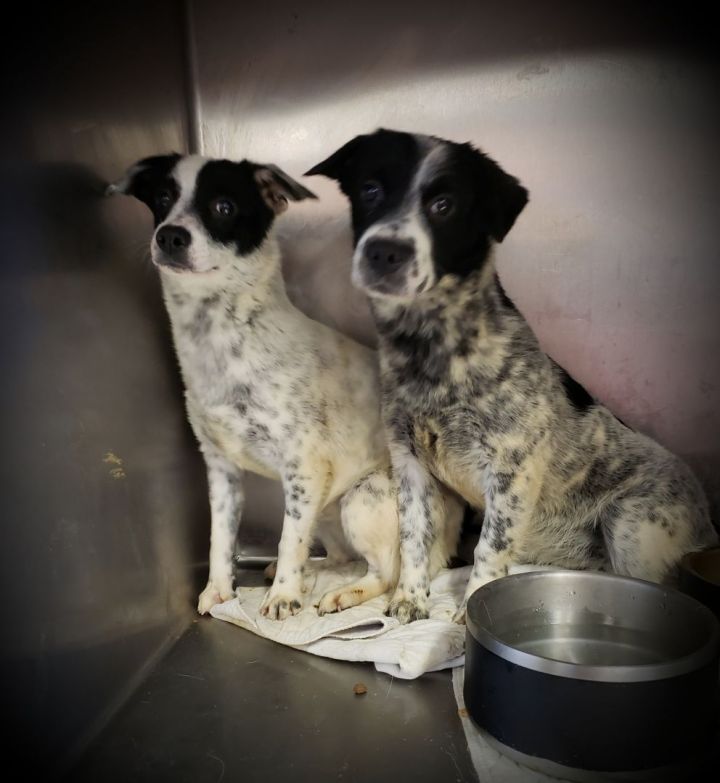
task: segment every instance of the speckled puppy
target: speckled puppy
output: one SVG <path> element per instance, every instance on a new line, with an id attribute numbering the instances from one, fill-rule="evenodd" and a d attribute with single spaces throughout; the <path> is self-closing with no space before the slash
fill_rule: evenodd
<path id="1" fill-rule="evenodd" d="M 351 203 L 355 245 L 352 281 L 369 294 L 380 340 L 384 414 L 394 471 L 399 481 L 402 569 L 390 611 L 406 622 L 426 615 L 428 521 L 423 502 L 431 474 L 437 476 L 471 503 L 486 502 L 485 518 L 471 578 L 456 619 L 463 620 L 466 599 L 481 585 L 506 573 L 512 563 L 536 563 L 579 568 L 607 566 L 619 573 L 656 581 L 670 580 L 682 554 L 717 542 L 702 489 L 686 465 L 652 440 L 626 427 L 538 348 L 538 340 L 499 283 L 491 249 L 506 236 L 527 201 L 527 191 L 492 160 L 469 145 L 423 136 L 382 130 L 353 140 L 307 174 L 323 174 L 337 180 Z"/>
<path id="2" fill-rule="evenodd" d="M 279 251 L 272 230 L 275 217 L 287 208 L 288 201 L 315 197 L 274 166 L 172 155 L 140 160 L 110 191 L 132 194 L 150 207 L 156 220 L 151 257 L 160 270 L 163 290 L 186 390 L 187 412 L 207 464 L 212 518 L 209 581 L 198 602 L 200 614 L 233 595 L 232 556 L 243 503 L 242 474 L 246 470 L 283 481 L 285 513 L 275 578 L 263 605 L 264 614 L 280 620 L 302 608 L 302 574 L 315 529 L 333 560 L 342 562 L 357 553 L 368 561 L 368 574 L 358 581 L 322 598 L 319 613 L 340 610 L 382 594 L 396 583 L 399 566 L 397 503 L 389 472 L 389 459 L 380 417 L 379 384 L 375 353 L 303 315 L 288 300 L 281 273 Z M 449 557 L 461 518 L 460 503 L 433 487 L 432 514 L 444 515 L 447 501 L 449 533 L 433 547 L 433 569 L 437 570 Z"/>

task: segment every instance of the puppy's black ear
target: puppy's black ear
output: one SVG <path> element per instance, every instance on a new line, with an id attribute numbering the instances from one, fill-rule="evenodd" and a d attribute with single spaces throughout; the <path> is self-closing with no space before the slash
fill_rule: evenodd
<path id="1" fill-rule="evenodd" d="M 287 209 L 289 200 L 298 201 L 309 199 L 317 199 L 316 195 L 288 175 L 278 167 L 272 164 L 263 164 L 256 167 L 254 175 L 255 180 L 259 187 L 263 198 L 267 205 L 278 215 Z"/>
<path id="2" fill-rule="evenodd" d="M 358 136 L 345 144 L 325 160 L 317 164 L 305 173 L 306 176 L 322 175 L 337 181 L 342 181 L 344 173 L 352 162 L 353 158 L 360 146 L 365 136 Z"/>
<path id="3" fill-rule="evenodd" d="M 492 235 L 498 242 L 502 241 L 513 226 L 516 220 L 528 202 L 529 194 L 526 188 L 521 185 L 518 179 L 503 172 L 503 176 L 498 186 L 497 197 L 494 212 L 494 223 Z"/>
<path id="4" fill-rule="evenodd" d="M 477 152 L 476 163 L 476 174 L 480 198 L 486 214 L 488 232 L 498 243 L 503 240 L 514 224 L 517 218 L 528 202 L 529 194 L 526 188 L 521 185 L 518 179 L 508 174 L 494 161 L 482 153 Z"/>
<path id="5" fill-rule="evenodd" d="M 157 188 L 169 175 L 181 157 L 176 153 L 145 158 L 132 165 L 121 179 L 106 188 L 105 195 L 120 193 L 134 196 L 152 209 L 154 208 L 154 200 Z"/>

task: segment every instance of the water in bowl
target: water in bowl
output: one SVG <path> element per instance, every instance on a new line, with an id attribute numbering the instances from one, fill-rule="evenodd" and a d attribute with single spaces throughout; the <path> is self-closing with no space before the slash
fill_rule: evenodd
<path id="1" fill-rule="evenodd" d="M 581 665 L 604 666 L 626 666 L 659 663 L 667 659 L 653 634 L 643 631 L 599 624 L 548 624 L 537 626 L 524 627 L 512 634 L 514 638 L 506 640 L 515 647 L 525 652 L 554 660 Z"/>

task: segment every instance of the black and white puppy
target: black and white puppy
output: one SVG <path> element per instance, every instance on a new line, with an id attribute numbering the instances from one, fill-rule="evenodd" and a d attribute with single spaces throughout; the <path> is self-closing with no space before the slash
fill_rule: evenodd
<path id="1" fill-rule="evenodd" d="M 354 139 L 307 173 L 333 177 L 350 200 L 354 238 L 353 283 L 368 293 L 379 336 L 384 417 L 399 494 L 402 568 L 390 611 L 404 621 L 426 616 L 428 516 L 423 502 L 431 476 L 438 477 L 472 504 L 486 503 L 485 518 L 465 599 L 455 618 L 462 621 L 467 598 L 482 584 L 506 574 L 510 565 L 522 563 L 547 564 L 572 568 L 607 567 L 618 573 L 656 581 L 670 580 L 682 554 L 717 543 L 703 492 L 687 465 L 650 439 L 626 427 L 542 351 L 530 327 L 503 290 L 495 270 L 492 247 L 503 240 L 529 199 L 526 189 L 488 157 L 471 146 L 425 136 L 383 130 Z"/>
<path id="2" fill-rule="evenodd" d="M 200 614 L 233 595 L 232 556 L 243 504 L 243 471 L 281 480 L 286 504 L 275 577 L 261 610 L 275 620 L 299 612 L 303 603 L 303 570 L 315 532 L 334 561 L 344 561 L 357 554 L 368 560 L 368 573 L 357 582 L 322 597 L 319 613 L 336 611 L 364 602 L 394 587 L 399 569 L 397 500 L 389 473 L 389 458 L 381 421 L 377 361 L 375 353 L 301 313 L 288 299 L 281 272 L 279 247 L 272 231 L 275 218 L 292 202 L 315 197 L 274 165 L 169 155 L 140 160 L 108 191 L 131 194 L 151 208 L 156 228 L 151 242 L 152 260 L 160 271 L 163 291 L 186 391 L 187 413 L 207 465 L 211 510 L 210 574 L 208 584 L 198 599 Z M 434 487 L 430 513 L 447 519 L 452 533 L 433 543 L 433 570 L 447 561 L 461 518 L 460 502 Z"/>

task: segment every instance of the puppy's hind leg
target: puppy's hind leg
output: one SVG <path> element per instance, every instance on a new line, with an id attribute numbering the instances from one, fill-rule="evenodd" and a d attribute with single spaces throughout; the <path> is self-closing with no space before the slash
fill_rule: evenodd
<path id="1" fill-rule="evenodd" d="M 430 550 L 430 560 L 429 573 L 431 580 L 441 568 L 447 566 L 449 562 L 457 553 L 464 513 L 464 503 L 452 492 L 440 485 L 440 490 L 431 502 L 431 513 L 434 521 L 433 528 L 435 532 L 435 537 Z"/>
<path id="2" fill-rule="evenodd" d="M 717 543 L 717 538 L 702 506 L 671 505 L 664 499 L 659 503 L 647 498 L 626 497 L 608 505 L 601 516 L 601 527 L 613 572 L 658 583 L 672 584 L 677 576 L 677 565 L 685 554 Z"/>
<path id="3" fill-rule="evenodd" d="M 399 570 L 399 527 L 396 494 L 387 470 L 380 470 L 369 474 L 346 493 L 341 502 L 341 513 L 342 527 L 348 542 L 356 552 L 368 561 L 367 573 L 356 582 L 325 594 L 319 603 L 318 614 L 322 615 L 343 610 L 367 601 L 385 593 L 395 585 Z"/>
<path id="4" fill-rule="evenodd" d="M 344 534 L 341 519 L 341 502 L 335 501 L 323 510 L 318 519 L 316 531 L 316 537 L 322 544 L 326 552 L 326 557 L 317 564 L 322 568 L 331 568 L 343 565 L 357 558 L 357 553 L 350 547 Z"/>

